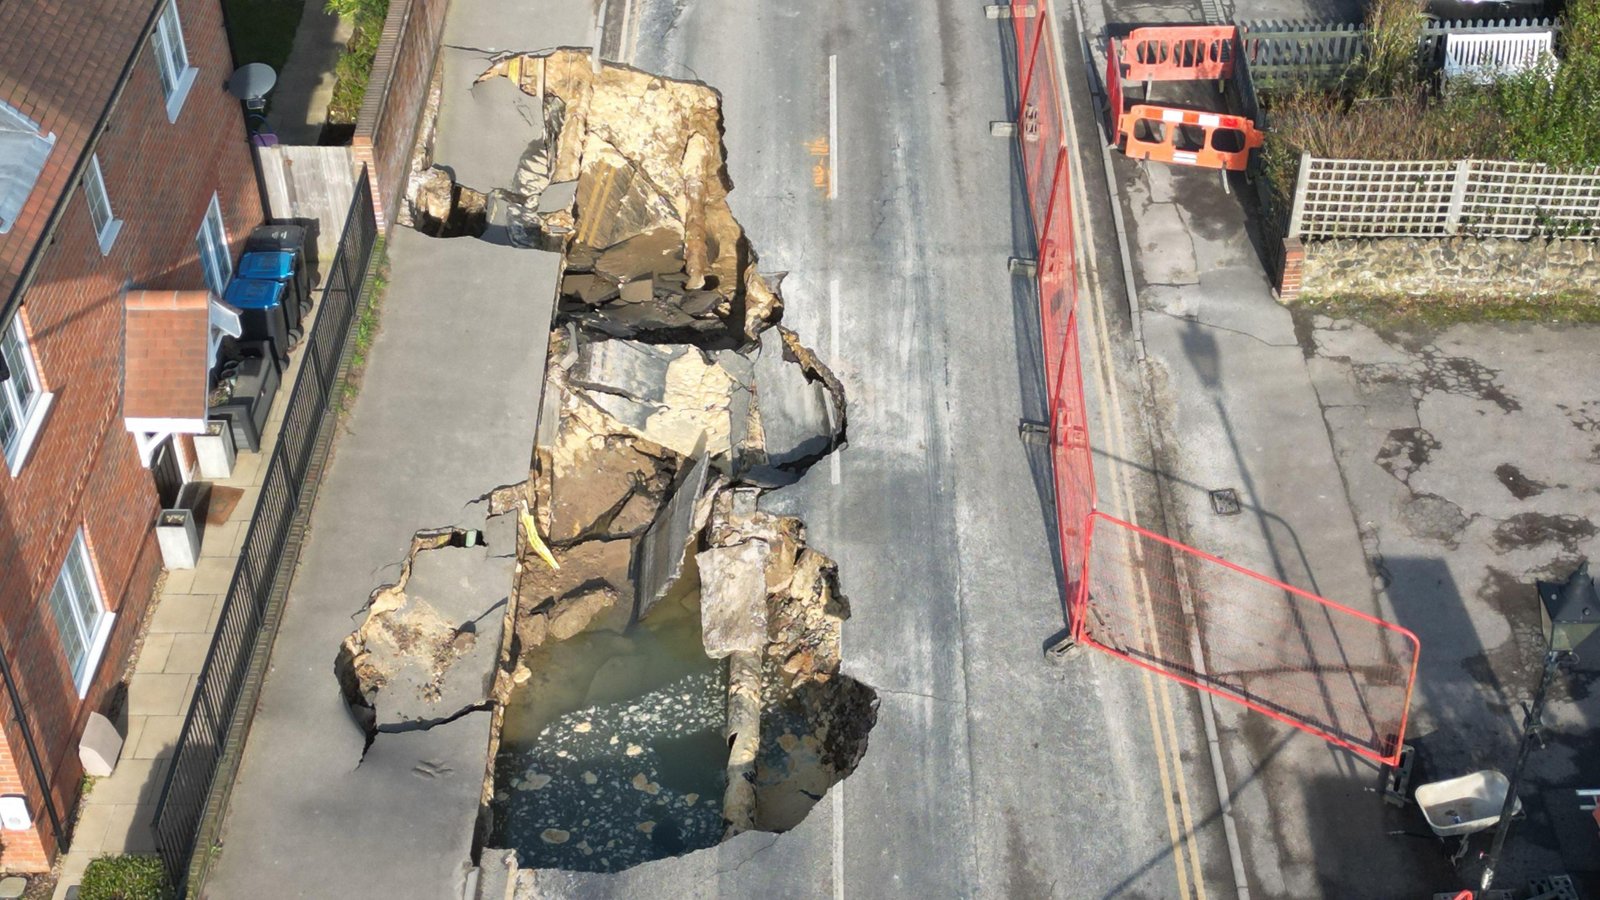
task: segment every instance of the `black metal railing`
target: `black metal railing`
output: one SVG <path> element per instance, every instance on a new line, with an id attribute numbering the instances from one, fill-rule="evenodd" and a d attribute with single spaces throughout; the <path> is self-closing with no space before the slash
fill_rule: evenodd
<path id="1" fill-rule="evenodd" d="M 270 460 L 231 584 L 156 806 L 153 824 L 157 849 L 175 889 L 183 890 L 205 818 L 220 814 L 225 792 L 212 791 L 226 752 L 237 756 L 250 720 L 273 629 L 262 640 L 263 624 L 277 621 L 299 551 L 299 543 L 331 441 L 336 396 L 352 346 L 351 327 L 361 306 L 373 249 L 378 236 L 366 168 L 362 169 L 322 294 L 321 306 L 304 348 L 298 379 L 288 400 L 278 440 Z M 224 774 L 230 786 L 236 758 Z M 239 704 L 248 687 L 248 701 Z"/>

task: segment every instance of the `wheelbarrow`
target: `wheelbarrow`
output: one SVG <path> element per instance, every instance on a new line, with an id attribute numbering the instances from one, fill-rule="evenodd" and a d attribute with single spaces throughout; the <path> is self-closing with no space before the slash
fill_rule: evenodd
<path id="1" fill-rule="evenodd" d="M 1465 853 L 1469 836 L 1497 824 L 1509 789 L 1509 780 L 1497 770 L 1484 770 L 1458 777 L 1425 784 L 1415 788 L 1414 797 L 1432 831 L 1447 845 L 1450 838 L 1460 837 L 1460 845 L 1451 857 L 1453 863 L 1458 863 Z M 1519 798 L 1513 805 L 1512 816 L 1520 812 L 1521 805 Z"/>

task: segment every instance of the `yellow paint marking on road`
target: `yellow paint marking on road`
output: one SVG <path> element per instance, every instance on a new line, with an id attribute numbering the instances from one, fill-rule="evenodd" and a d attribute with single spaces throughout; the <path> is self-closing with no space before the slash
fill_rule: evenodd
<path id="1" fill-rule="evenodd" d="M 1141 670 L 1145 683 L 1146 699 L 1158 750 L 1158 768 L 1162 781 L 1171 843 L 1180 895 L 1190 896 L 1187 884 L 1191 870 L 1196 900 L 1206 900 L 1203 869 L 1195 839 L 1194 817 L 1189 797 L 1169 683 L 1164 679 L 1157 679 L 1147 670 Z M 1129 459 L 1122 430 L 1112 423 L 1124 421 L 1119 389 L 1112 368 L 1109 334 L 1103 313 L 1097 262 L 1085 245 L 1084 228 L 1074 228 L 1074 252 L 1082 264 L 1077 271 L 1079 291 L 1090 297 L 1090 316 L 1094 326 L 1094 376 L 1103 401 L 1100 405 L 1101 426 L 1113 460 Z M 1113 497 L 1127 521 L 1137 524 L 1139 518 L 1130 487 L 1121 469 L 1114 464 L 1109 468 L 1114 486 Z M 1156 630 L 1147 573 L 1140 569 L 1141 607 L 1154 649 L 1160 653 L 1159 634 Z M 1074 220 L 1088 223 L 1085 190 L 1077 165 L 1069 165 Z M 1075 136 L 1070 107 L 1063 96 L 1068 135 Z M 1167 770 L 1169 758 L 1173 775 L 1169 778 Z M 1074 151 L 1073 160 L 1082 158 Z"/>
<path id="2" fill-rule="evenodd" d="M 587 211 L 583 220 L 579 225 L 576 242 L 586 244 L 591 243 L 600 224 L 608 214 L 610 202 L 610 190 L 618 169 L 607 165 L 603 174 L 597 179 L 591 179 L 588 200 L 583 207 Z"/>
<path id="3" fill-rule="evenodd" d="M 831 175 L 832 169 L 831 156 L 832 150 L 829 138 L 825 137 L 819 137 L 805 143 L 804 147 L 810 156 L 819 158 L 812 168 L 812 178 L 813 186 L 821 190 L 826 194 L 832 191 Z"/>

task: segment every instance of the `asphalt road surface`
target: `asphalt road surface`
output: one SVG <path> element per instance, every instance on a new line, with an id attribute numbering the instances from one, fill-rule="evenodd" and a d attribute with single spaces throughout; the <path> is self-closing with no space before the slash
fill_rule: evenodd
<path id="1" fill-rule="evenodd" d="M 537 879 L 545 895 L 836 897 L 1220 897 L 1237 895 L 1195 697 L 1106 656 L 1079 649 L 1062 667 L 1046 664 L 1041 650 L 1063 626 L 1041 450 L 1019 441 L 1018 420 L 1041 417 L 1036 300 L 1007 270 L 1007 257 L 1032 255 L 1012 143 L 989 137 L 989 122 L 1010 117 L 1003 28 L 974 3 L 872 4 L 722 0 L 636 0 L 607 16 L 606 56 L 667 76 L 701 79 L 722 92 L 733 208 L 767 271 L 785 271 L 786 323 L 834 367 L 850 393 L 849 447 L 764 502 L 805 518 L 814 546 L 836 558 L 853 614 L 844 631 L 845 671 L 876 689 L 882 705 L 862 765 L 786 835 L 747 834 L 711 850 L 606 876 L 544 872 Z M 1140 442 L 1124 434 L 1137 402 L 1113 399 L 1091 374 L 1093 439 L 1102 460 L 1134 460 Z M 1110 290 L 1084 310 L 1086 353 L 1126 354 L 1119 295 Z M 1122 488 L 1111 470 L 1101 472 L 1102 507 L 1125 515 L 1144 492 L 1134 480 Z"/>

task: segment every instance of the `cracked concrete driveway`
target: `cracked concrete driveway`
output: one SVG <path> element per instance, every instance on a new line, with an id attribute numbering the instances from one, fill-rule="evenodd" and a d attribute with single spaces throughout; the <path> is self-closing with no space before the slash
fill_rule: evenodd
<path id="1" fill-rule="evenodd" d="M 1383 334 L 1351 321 L 1308 316 L 1301 322 L 1309 366 L 1370 565 L 1400 622 L 1424 642 L 1411 735 L 1425 768 L 1420 778 L 1434 779 L 1486 768 L 1509 769 L 1515 753 L 1522 711 L 1537 683 L 1544 647 L 1533 580 L 1566 578 L 1581 558 L 1600 559 L 1600 375 L 1590 363 L 1600 328 L 1461 324 L 1437 334 Z M 1566 871 L 1600 889 L 1600 839 L 1578 810 L 1572 789 L 1600 786 L 1600 756 L 1593 752 L 1600 702 L 1593 689 L 1600 677 L 1600 640 L 1590 640 L 1583 665 L 1555 687 L 1546 714 L 1548 747 L 1534 752 L 1521 796 L 1530 816 L 1515 830 L 1500 886 L 1520 885 L 1531 878 Z"/>

